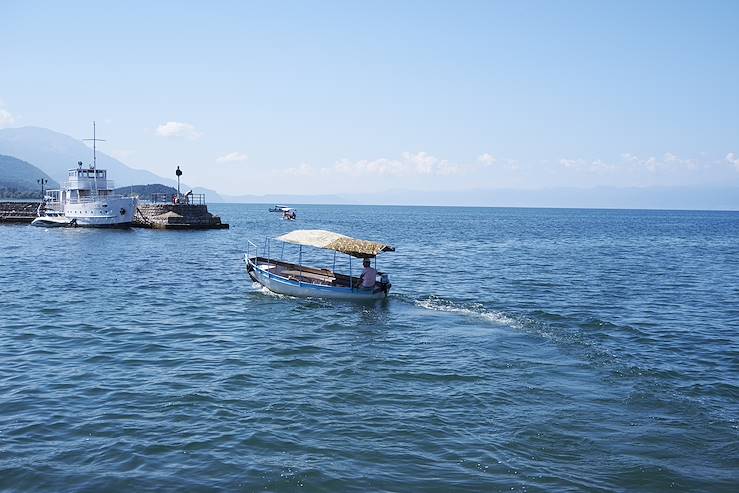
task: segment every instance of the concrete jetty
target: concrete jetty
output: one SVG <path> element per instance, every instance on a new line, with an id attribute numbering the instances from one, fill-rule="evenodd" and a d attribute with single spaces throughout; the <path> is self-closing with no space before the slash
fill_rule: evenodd
<path id="1" fill-rule="evenodd" d="M 134 220 L 133 227 L 178 230 L 227 229 L 229 225 L 222 222 L 220 217 L 208 212 L 206 204 L 171 204 L 142 202 L 138 204 Z M 0 201 L 0 223 L 30 224 L 37 216 L 37 211 L 40 201 Z"/>
<path id="2" fill-rule="evenodd" d="M 40 201 L 0 201 L 0 223 L 31 223 L 37 216 L 37 210 L 40 204 Z"/>
<path id="3" fill-rule="evenodd" d="M 180 230 L 207 229 L 228 229 L 229 225 L 221 222 L 220 217 L 208 212 L 207 205 L 203 204 L 174 204 L 152 203 L 140 203 L 134 219 L 134 227 Z"/>

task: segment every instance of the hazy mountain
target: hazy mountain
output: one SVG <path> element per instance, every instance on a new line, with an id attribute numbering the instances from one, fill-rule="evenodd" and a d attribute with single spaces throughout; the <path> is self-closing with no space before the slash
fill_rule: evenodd
<path id="1" fill-rule="evenodd" d="M 265 195 L 223 196 L 224 200 L 238 203 L 293 204 L 345 204 L 390 205 L 453 206 L 510 207 L 589 208 L 637 209 L 739 210 L 739 187 L 658 187 L 636 188 L 596 187 L 592 188 L 569 188 L 531 189 L 486 189 L 451 191 L 433 191 L 391 190 L 369 194 L 323 195 Z"/>
<path id="2" fill-rule="evenodd" d="M 563 188 L 544 189 L 503 189 L 452 191 L 425 191 L 393 190 L 372 194 L 359 195 L 353 194 L 346 196 L 347 203 L 395 205 L 487 206 L 492 207 L 537 207 L 562 208 L 661 209 L 714 210 L 739 210 L 739 187 L 665 187 L 623 188 L 615 187 Z"/>
<path id="3" fill-rule="evenodd" d="M 4 155 L 0 155 L 0 197 L 7 198 L 40 198 L 41 193 L 40 188 L 40 184 L 36 181 L 41 178 L 48 180 L 45 188 L 55 188 L 59 185 L 44 172 L 35 166 L 27 162 L 11 156 Z"/>
<path id="4" fill-rule="evenodd" d="M 48 129 L 36 127 L 0 128 L 0 154 L 7 154 L 32 163 L 58 182 L 65 182 L 68 169 L 75 167 L 80 160 L 87 164 L 92 162 L 92 150 L 80 140 Z M 122 162 L 98 150 L 97 155 L 97 164 L 99 168 L 107 169 L 111 178 L 117 186 L 122 186 L 146 183 L 161 183 L 176 187 L 176 180 L 162 177 L 145 170 L 131 168 Z M 196 187 L 192 190 L 197 193 L 206 193 L 208 199 L 215 201 L 223 200 L 215 191 Z M 185 185 L 183 192 L 189 190 L 191 186 Z"/>
<path id="5" fill-rule="evenodd" d="M 223 201 L 231 203 L 255 203 L 278 204 L 348 204 L 355 203 L 343 196 L 335 195 L 301 195 L 279 194 L 268 194 L 266 195 L 243 195 L 235 196 L 225 195 L 221 196 Z"/>

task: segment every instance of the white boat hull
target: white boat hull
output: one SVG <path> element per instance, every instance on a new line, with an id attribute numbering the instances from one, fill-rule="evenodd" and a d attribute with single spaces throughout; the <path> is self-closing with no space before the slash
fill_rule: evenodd
<path id="1" fill-rule="evenodd" d="M 62 216 L 42 216 L 34 219 L 31 223 L 32 226 L 41 227 L 76 227 L 76 220 L 72 219 Z"/>
<path id="2" fill-rule="evenodd" d="M 101 198 L 93 202 L 67 203 L 64 206 L 64 215 L 70 219 L 75 219 L 79 227 L 93 227 L 126 228 L 132 225 L 136 208 L 136 199 L 124 197 L 117 197 L 115 198 Z"/>

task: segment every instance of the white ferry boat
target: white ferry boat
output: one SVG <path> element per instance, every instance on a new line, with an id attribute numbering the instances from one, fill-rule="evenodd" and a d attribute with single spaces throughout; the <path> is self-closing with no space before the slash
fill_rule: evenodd
<path id="1" fill-rule="evenodd" d="M 69 169 L 67 180 L 59 190 L 48 190 L 49 200 L 45 203 L 48 208 L 62 212 L 67 219 L 75 221 L 76 226 L 83 227 L 130 227 L 133 221 L 136 208 L 136 199 L 114 194 L 114 183 L 107 176 L 107 170 L 96 168 L 96 150 L 94 144 L 93 164 L 85 167 L 80 160 L 77 167 Z M 91 140 L 95 143 L 98 139 L 94 136 Z"/>

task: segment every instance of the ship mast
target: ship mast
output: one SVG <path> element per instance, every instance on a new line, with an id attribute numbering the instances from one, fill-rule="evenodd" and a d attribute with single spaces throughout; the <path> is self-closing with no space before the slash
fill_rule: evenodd
<path id="1" fill-rule="evenodd" d="M 97 198 L 97 180 L 96 157 L 96 142 L 99 141 L 104 142 L 105 140 L 96 138 L 96 123 L 97 122 L 93 121 L 93 139 L 81 139 L 84 141 L 93 141 L 93 163 L 92 168 L 94 172 L 93 175 L 93 180 L 94 186 L 93 195 Z"/>
<path id="2" fill-rule="evenodd" d="M 81 139 L 84 141 L 93 141 L 93 164 L 92 168 L 96 170 L 96 142 L 99 141 L 103 142 L 106 140 L 102 139 L 97 139 L 96 136 L 96 123 L 97 122 L 93 121 L 93 138 L 91 139 Z"/>

